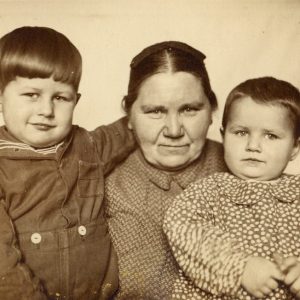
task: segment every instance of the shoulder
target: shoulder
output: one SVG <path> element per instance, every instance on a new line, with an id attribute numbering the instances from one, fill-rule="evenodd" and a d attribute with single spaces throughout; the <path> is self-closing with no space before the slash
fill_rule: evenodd
<path id="1" fill-rule="evenodd" d="M 115 186 L 121 184 L 129 185 L 136 181 L 140 182 L 144 181 L 147 176 L 142 163 L 141 163 L 139 158 L 138 155 L 138 149 L 132 153 L 122 162 L 118 165 L 115 168 L 106 178 L 106 184 L 110 186 L 113 185 Z"/>
<path id="2" fill-rule="evenodd" d="M 202 160 L 202 169 L 201 171 L 204 177 L 217 172 L 229 171 L 225 163 L 224 159 L 224 155 L 223 146 L 221 143 L 208 139 L 207 139 L 206 143 L 203 149 L 200 159 L 201 162 Z"/>
<path id="3" fill-rule="evenodd" d="M 95 139 L 94 136 L 93 131 L 88 131 L 88 130 L 77 125 L 73 125 L 71 131 L 70 135 L 73 140 L 76 144 L 77 145 L 84 147 L 88 146 L 89 145 L 93 145 L 95 144 L 94 139 Z"/>
<path id="4" fill-rule="evenodd" d="M 193 183 L 190 184 L 190 186 L 194 186 L 197 188 L 201 187 L 201 189 L 208 189 L 213 190 L 218 189 L 218 188 L 224 181 L 228 181 L 228 177 L 233 176 L 226 172 L 216 172 L 206 177 L 198 179 Z"/>
<path id="5" fill-rule="evenodd" d="M 213 140 L 207 139 L 206 144 L 204 150 L 208 158 L 212 157 L 217 158 L 221 160 L 223 160 L 224 154 L 223 145 L 219 142 Z"/>
<path id="6" fill-rule="evenodd" d="M 147 196 L 148 186 L 150 183 L 147 173 L 139 159 L 138 155 L 137 150 L 129 155 L 125 161 L 124 161 L 113 170 L 113 172 L 108 175 L 105 180 L 105 196 L 108 206 L 111 210 L 128 205 L 129 202 L 134 206 Z"/>

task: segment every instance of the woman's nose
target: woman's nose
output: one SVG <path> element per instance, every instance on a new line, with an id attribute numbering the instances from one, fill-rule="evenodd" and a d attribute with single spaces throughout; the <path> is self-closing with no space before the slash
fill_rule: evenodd
<path id="1" fill-rule="evenodd" d="M 165 120 L 165 124 L 164 133 L 165 136 L 171 138 L 177 138 L 183 136 L 184 134 L 182 121 L 181 121 L 179 116 L 175 115 L 177 116 L 167 116 Z"/>
<path id="2" fill-rule="evenodd" d="M 247 140 L 246 150 L 249 151 L 257 152 L 261 152 L 261 139 L 259 137 L 253 136 L 250 135 Z"/>
<path id="3" fill-rule="evenodd" d="M 54 116 L 54 109 L 53 104 L 54 106 L 52 99 L 48 98 L 44 97 L 46 98 L 40 98 L 38 102 L 38 114 L 49 118 Z"/>

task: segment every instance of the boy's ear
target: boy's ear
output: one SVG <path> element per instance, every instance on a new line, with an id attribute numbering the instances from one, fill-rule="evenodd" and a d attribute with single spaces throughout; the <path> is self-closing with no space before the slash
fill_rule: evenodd
<path id="1" fill-rule="evenodd" d="M 81 94 L 79 93 L 77 93 L 76 96 L 76 105 L 81 97 Z"/>
<path id="2" fill-rule="evenodd" d="M 223 127 L 220 127 L 220 133 L 222 138 L 222 142 L 224 142 L 224 135 L 225 131 Z"/>
<path id="3" fill-rule="evenodd" d="M 300 136 L 295 142 L 294 148 L 293 149 L 291 155 L 290 161 L 294 160 L 297 156 L 300 150 Z"/>

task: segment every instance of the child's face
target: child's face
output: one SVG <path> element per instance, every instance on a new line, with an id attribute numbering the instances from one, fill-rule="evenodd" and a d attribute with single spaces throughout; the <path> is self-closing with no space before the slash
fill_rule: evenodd
<path id="1" fill-rule="evenodd" d="M 77 100 L 77 95 L 74 89 L 71 85 L 64 83 L 55 81 L 51 78 L 41 79 L 43 78 L 34 78 L 32 79 L 20 77 L 16 77 L 16 79 L 8 83 L 0 95 L 0 102 L 2 106 L 2 110 L 5 124 L 9 132 L 20 141 L 25 143 L 34 147 L 47 147 L 58 143 L 64 139 L 71 129 L 73 113 Z"/>
<path id="2" fill-rule="evenodd" d="M 273 106 L 255 103 L 250 97 L 245 97 L 235 101 L 232 105 L 228 121 L 224 135 L 224 140 L 225 160 L 232 173 L 239 177 L 244 179 L 265 180 L 271 180 L 280 176 L 289 161 L 295 158 L 299 150 L 299 141 L 295 142 L 293 127 L 289 117 L 287 109 L 279 106 Z"/>

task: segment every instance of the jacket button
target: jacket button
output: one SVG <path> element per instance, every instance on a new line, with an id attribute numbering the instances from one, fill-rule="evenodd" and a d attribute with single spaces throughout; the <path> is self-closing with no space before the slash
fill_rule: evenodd
<path id="1" fill-rule="evenodd" d="M 78 232 L 81 236 L 85 236 L 87 231 L 85 226 L 82 225 L 78 227 Z"/>
<path id="2" fill-rule="evenodd" d="M 33 233 L 31 236 L 31 242 L 34 244 L 39 244 L 41 242 L 42 238 L 40 234 L 38 233 Z"/>

